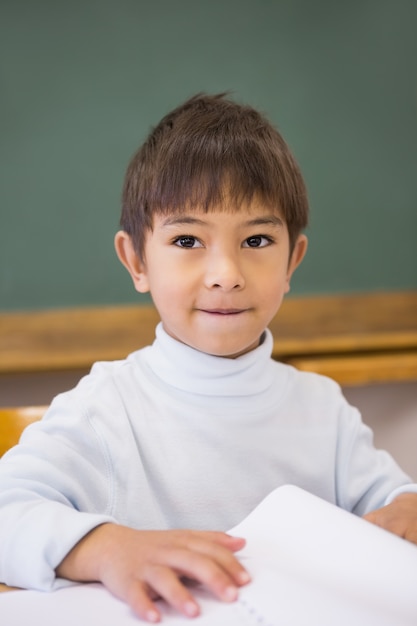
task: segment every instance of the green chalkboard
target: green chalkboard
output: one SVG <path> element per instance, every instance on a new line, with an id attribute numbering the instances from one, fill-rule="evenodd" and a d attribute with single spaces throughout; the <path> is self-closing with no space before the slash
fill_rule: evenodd
<path id="1" fill-rule="evenodd" d="M 305 174 L 312 207 L 309 254 L 294 279 L 293 293 L 320 293 L 417 288 L 417 3 L 413 0 L 351 0 L 345 3 L 328 0 L 117 0 L 5 0 L 0 3 L 1 122 L 0 143 L 0 310 L 122 303 L 139 300 L 113 251 L 113 237 L 118 226 L 121 184 L 127 162 L 148 131 L 167 111 L 197 91 L 217 92 L 229 89 L 238 100 L 259 107 L 277 124 L 291 146 Z"/>

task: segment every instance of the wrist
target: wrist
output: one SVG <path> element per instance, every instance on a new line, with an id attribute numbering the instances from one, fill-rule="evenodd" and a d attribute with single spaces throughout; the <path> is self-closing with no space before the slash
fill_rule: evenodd
<path id="1" fill-rule="evenodd" d="M 106 557 L 109 551 L 108 547 L 111 542 L 111 538 L 114 534 L 113 528 L 117 524 L 109 523 L 104 523 L 94 528 L 85 535 L 70 551 L 65 557 L 56 569 L 56 576 L 78 582 L 92 582 L 101 580 L 100 574 L 102 562 Z"/>

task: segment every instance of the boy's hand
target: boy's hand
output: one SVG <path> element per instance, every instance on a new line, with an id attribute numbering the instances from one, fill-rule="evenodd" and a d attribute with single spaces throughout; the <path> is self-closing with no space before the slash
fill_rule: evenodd
<path id="1" fill-rule="evenodd" d="M 188 588 L 182 583 L 181 578 L 185 577 L 203 584 L 222 600 L 228 602 L 236 600 L 238 587 L 250 581 L 249 575 L 233 554 L 244 546 L 245 541 L 220 532 L 186 531 L 181 530 L 163 531 L 139 531 L 113 524 L 105 524 L 93 530 L 77 544 L 57 568 L 57 575 L 76 581 L 100 581 L 115 595 L 129 604 L 136 614 L 147 621 L 156 622 L 162 618 L 153 600 L 160 597 L 186 616 L 193 617 L 199 615 L 199 607 Z"/>
<path id="2" fill-rule="evenodd" d="M 364 516 L 365 519 L 414 543 L 417 544 L 417 493 L 402 493 L 389 504 Z"/>

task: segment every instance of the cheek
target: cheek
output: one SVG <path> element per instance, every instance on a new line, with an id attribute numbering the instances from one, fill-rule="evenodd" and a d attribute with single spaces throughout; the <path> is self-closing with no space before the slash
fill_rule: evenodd
<path id="1" fill-rule="evenodd" d="M 157 272 L 153 275 L 149 277 L 150 287 L 150 291 L 154 304 L 161 312 L 165 311 L 169 312 L 171 308 L 176 308 L 178 304 L 185 301 L 186 293 L 179 275 L 170 271 L 171 270 L 163 271 Z"/>
<path id="2" fill-rule="evenodd" d="M 280 305 L 285 294 L 288 290 L 288 282 L 285 273 L 276 272 L 267 276 L 263 275 L 262 279 L 258 281 L 258 290 L 259 301 L 267 308 L 272 307 L 272 308 Z"/>
<path id="3" fill-rule="evenodd" d="M 256 268 L 252 274 L 252 278 L 254 282 L 261 286 L 261 288 L 270 292 L 272 291 L 277 292 L 283 289 L 287 281 L 287 267 L 277 263 L 273 263 L 266 266 Z"/>

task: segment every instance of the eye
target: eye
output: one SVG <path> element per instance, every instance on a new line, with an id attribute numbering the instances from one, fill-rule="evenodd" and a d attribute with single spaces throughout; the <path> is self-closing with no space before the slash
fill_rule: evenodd
<path id="1" fill-rule="evenodd" d="M 262 235 L 255 235 L 246 239 L 243 243 L 243 247 L 258 248 L 267 246 L 271 244 L 273 240 L 269 237 Z"/>
<path id="2" fill-rule="evenodd" d="M 197 238 L 192 236 L 179 236 L 173 241 L 174 245 L 184 248 L 194 248 L 201 247 L 201 244 Z"/>

